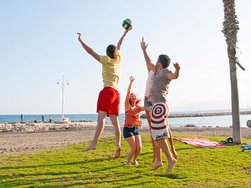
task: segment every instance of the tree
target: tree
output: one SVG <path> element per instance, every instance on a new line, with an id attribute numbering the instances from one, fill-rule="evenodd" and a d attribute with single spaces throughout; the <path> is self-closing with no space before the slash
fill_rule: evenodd
<path id="1" fill-rule="evenodd" d="M 232 126 L 233 142 L 237 144 L 241 144 L 240 127 L 240 120 L 239 105 L 238 86 L 237 82 L 237 78 L 236 63 L 241 69 L 245 70 L 240 64 L 236 56 L 237 33 L 239 29 L 239 22 L 237 21 L 237 17 L 235 13 L 235 0 L 221 0 L 223 1 L 224 9 L 224 17 L 223 28 L 222 33 L 223 31 L 225 38 L 226 36 L 227 49 L 229 61 L 230 70 L 231 90 L 232 113 Z"/>

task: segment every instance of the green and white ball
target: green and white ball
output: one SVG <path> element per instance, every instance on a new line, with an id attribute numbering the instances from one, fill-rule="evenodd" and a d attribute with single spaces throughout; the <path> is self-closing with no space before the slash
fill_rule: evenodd
<path id="1" fill-rule="evenodd" d="M 127 30 L 132 27 L 132 21 L 129 19 L 125 19 L 124 21 L 123 19 L 122 25 L 125 30 Z"/>

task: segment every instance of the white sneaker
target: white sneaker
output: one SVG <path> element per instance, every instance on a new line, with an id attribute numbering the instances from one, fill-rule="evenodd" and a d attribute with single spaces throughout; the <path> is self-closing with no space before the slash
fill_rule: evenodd
<path id="1" fill-rule="evenodd" d="M 137 160 L 136 161 L 135 159 L 134 164 L 136 167 L 140 165 L 139 164 Z"/>
<path id="2" fill-rule="evenodd" d="M 125 163 L 125 166 L 128 167 L 132 166 L 131 163 Z"/>

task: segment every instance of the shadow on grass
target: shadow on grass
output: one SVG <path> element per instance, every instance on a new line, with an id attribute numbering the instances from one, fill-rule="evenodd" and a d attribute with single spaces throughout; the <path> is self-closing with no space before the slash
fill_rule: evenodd
<path id="1" fill-rule="evenodd" d="M 31 173 L 23 174 L 21 173 L 8 176 L 1 176 L 0 180 L 4 180 L 4 183 L 2 183 L 2 185 L 4 184 L 6 188 L 6 186 L 10 185 L 14 186 L 15 185 L 29 185 L 37 182 L 44 183 L 54 182 L 56 181 L 61 182 L 62 180 L 66 181 L 70 181 L 68 180 L 72 179 L 72 175 L 77 175 L 82 174 L 82 172 L 78 172 L 72 171 L 70 172 L 56 172 L 38 173 Z M 61 176 L 61 178 L 40 178 L 43 176 Z M 29 180 L 32 179 L 28 177 L 39 177 L 34 179 L 36 180 Z M 71 176 L 69 177 L 64 177 L 66 176 Z M 19 179 L 20 177 L 20 181 Z"/>
<path id="2" fill-rule="evenodd" d="M 140 176 L 136 176 L 134 177 L 126 178 L 122 178 L 114 180 L 109 180 L 101 179 L 95 182 L 91 182 L 87 180 L 86 181 L 78 182 L 67 183 L 67 185 L 66 185 L 63 183 L 65 180 L 60 179 L 59 178 L 57 182 L 61 182 L 62 183 L 55 186 L 37 186 L 40 188 L 46 188 L 53 187 L 51 188 L 58 187 L 73 187 L 71 186 L 83 187 L 87 186 L 94 187 L 111 187 L 124 188 L 126 184 L 126 187 L 142 187 L 143 184 L 148 182 L 140 182 Z M 133 182 L 137 182 L 136 181 L 139 183 L 127 183 L 131 181 L 132 180 L 136 180 Z M 69 182 L 69 180 L 66 180 L 67 181 Z"/>
<path id="3" fill-rule="evenodd" d="M 165 177 L 171 179 L 187 179 L 187 177 L 183 175 L 180 175 L 172 173 L 173 174 L 169 173 L 165 173 L 167 174 L 162 174 L 156 175 L 154 176 Z"/>
<path id="4" fill-rule="evenodd" d="M 79 185 L 94 185 L 94 183 L 99 185 L 106 184 L 114 184 L 118 182 L 128 181 L 134 179 L 138 179 L 138 177 L 137 176 L 128 178 L 128 177 L 123 174 L 125 173 L 117 173 L 117 179 L 112 180 L 108 178 L 108 180 L 106 180 L 106 176 L 105 175 L 101 175 L 101 177 L 97 179 L 97 177 L 94 178 L 96 182 L 93 182 L 93 177 L 92 175 L 84 176 L 85 172 L 69 171 L 71 172 L 57 172 L 35 173 L 25 173 L 27 174 L 22 173 L 6 176 L 1 176 L 0 180 L 2 183 L 3 181 L 2 186 L 6 187 L 25 186 L 29 185 L 33 185 L 37 183 L 42 184 L 47 184 L 50 186 L 35 186 L 37 187 L 59 187 Z M 122 165 L 118 165 L 120 166 L 113 166 L 115 167 L 94 171 L 96 170 L 87 172 L 89 173 L 103 171 L 109 171 L 109 170 L 114 168 L 115 169 Z M 58 184 L 55 186 L 53 186 L 53 184 Z"/>
<path id="5" fill-rule="evenodd" d="M 97 172 L 108 171 L 113 169 L 117 169 L 118 167 L 122 167 L 125 165 L 118 165 L 116 166 L 115 166 L 107 168 L 107 167 L 99 169 L 94 170 L 90 170 L 90 172 Z"/>
<path id="6" fill-rule="evenodd" d="M 99 158 L 91 160 L 81 161 L 73 162 L 61 163 L 47 164 L 39 165 L 35 165 L 19 166 L 12 166 L 0 167 L 0 170 L 4 170 L 19 169 L 33 168 L 48 167 L 60 166 L 75 165 L 90 163 L 93 163 L 105 161 L 112 159 L 111 157 L 106 157 L 108 158 Z"/>
<path id="7" fill-rule="evenodd" d="M 2 182 L 2 186 L 7 187 L 23 186 L 48 187 L 58 187 L 81 186 L 88 186 L 103 187 L 103 185 L 109 185 L 115 187 L 124 187 L 125 185 L 130 186 L 139 186 L 143 184 L 140 180 L 141 176 L 137 175 L 133 175 L 125 176 L 124 172 L 117 172 L 114 180 L 114 173 L 107 176 L 113 177 L 112 179 L 108 177 L 104 174 L 100 175 L 100 177 L 95 177 L 95 178 L 90 174 L 84 175 L 84 172 L 71 171 L 69 172 L 57 172 L 35 173 L 31 173 L 23 174 L 23 173 L 6 176 L 1 176 L 0 180 L 4 180 Z M 112 168 L 101 169 L 104 170 L 109 171 L 110 169 L 117 168 L 122 165 L 117 166 L 113 166 Z M 131 182 L 133 179 L 133 183 L 129 184 L 126 182 Z M 93 182 L 93 177 L 95 180 Z M 97 172 L 100 170 L 95 171 Z"/>

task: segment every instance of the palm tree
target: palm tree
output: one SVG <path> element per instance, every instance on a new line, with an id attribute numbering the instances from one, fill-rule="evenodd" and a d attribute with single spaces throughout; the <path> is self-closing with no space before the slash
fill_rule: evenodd
<path id="1" fill-rule="evenodd" d="M 233 142 L 237 144 L 241 144 L 240 127 L 240 122 L 239 105 L 238 86 L 237 82 L 237 78 L 236 63 L 241 69 L 245 70 L 240 64 L 236 56 L 237 33 L 239 29 L 239 22 L 237 21 L 237 17 L 235 13 L 235 0 L 221 0 L 223 1 L 224 9 L 224 17 L 223 28 L 222 33 L 223 31 L 225 38 L 226 36 L 227 49 L 229 60 L 230 71 L 231 89 L 232 112 L 232 126 Z"/>

